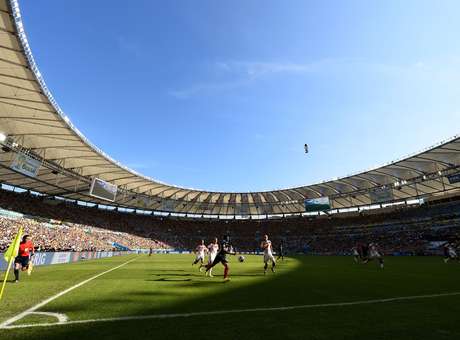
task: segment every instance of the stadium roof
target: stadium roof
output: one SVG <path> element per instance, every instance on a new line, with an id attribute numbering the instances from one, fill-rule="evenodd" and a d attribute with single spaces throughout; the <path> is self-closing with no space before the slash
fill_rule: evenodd
<path id="1" fill-rule="evenodd" d="M 60 108 L 49 91 L 35 63 L 24 31 L 17 0 L 0 0 L 0 105 L 0 132 L 7 137 L 2 143 L 3 149 L 0 153 L 0 178 L 2 182 L 50 195 L 104 204 L 108 202 L 89 196 L 89 189 L 92 179 L 96 177 L 119 186 L 115 205 L 140 209 L 204 215 L 255 215 L 300 213 L 304 211 L 304 200 L 328 196 L 333 208 L 343 208 L 442 194 L 458 190 L 459 184 L 447 177 L 459 171 L 460 157 L 460 136 L 456 136 L 423 151 L 376 168 L 339 178 L 310 185 L 263 192 L 214 192 L 185 188 L 166 184 L 138 173 L 119 163 L 92 144 L 70 121 Z M 40 170 L 36 176 L 26 175 L 11 168 L 12 162 L 19 153 L 40 161 Z"/>

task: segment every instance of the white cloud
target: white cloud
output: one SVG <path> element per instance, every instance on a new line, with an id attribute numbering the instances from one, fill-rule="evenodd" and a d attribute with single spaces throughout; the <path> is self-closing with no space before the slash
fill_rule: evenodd
<path id="1" fill-rule="evenodd" d="M 218 92 L 224 90 L 229 90 L 234 88 L 238 88 L 246 83 L 245 81 L 229 81 L 227 82 L 219 82 L 211 83 L 195 84 L 189 87 L 181 89 L 168 91 L 168 94 L 178 99 L 187 99 L 195 95 L 200 94 L 209 94 L 214 92 Z"/>
<path id="2" fill-rule="evenodd" d="M 296 74 L 311 72 L 318 68 L 318 64 L 301 64 L 289 63 L 259 62 L 230 61 L 228 62 L 216 62 L 210 66 L 220 74 L 225 76 L 225 80 L 197 83 L 181 89 L 169 90 L 168 94 L 178 99 L 186 99 L 199 94 L 208 94 L 225 90 L 229 90 L 246 85 L 253 81 L 270 75 L 283 73 Z"/>
<path id="3" fill-rule="evenodd" d="M 399 77 L 403 76 L 413 78 L 422 76 L 460 77 L 460 60 L 456 58 L 451 58 L 426 61 L 417 60 L 410 63 L 386 63 L 361 59 L 331 58 L 325 58 L 317 61 L 306 63 L 280 62 L 234 61 L 218 61 L 209 66 L 218 76 L 207 82 L 200 82 L 181 89 L 171 90 L 168 94 L 179 99 L 186 99 L 200 94 L 208 95 L 212 93 L 230 90 L 247 85 L 258 80 L 275 75 L 307 76 L 316 73 L 330 73 L 339 74 L 343 72 L 365 73 L 374 74 L 382 73 L 392 77 Z"/>
<path id="4" fill-rule="evenodd" d="M 235 76 L 248 77 L 252 79 L 278 73 L 301 74 L 317 71 L 321 65 L 328 61 L 323 59 L 323 61 L 312 63 L 307 63 L 275 62 L 261 62 L 241 61 L 219 62 L 215 63 L 216 68 L 223 71 L 233 73 Z"/>

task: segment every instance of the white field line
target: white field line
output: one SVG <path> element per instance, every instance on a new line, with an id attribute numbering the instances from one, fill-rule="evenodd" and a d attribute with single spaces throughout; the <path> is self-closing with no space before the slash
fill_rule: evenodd
<path id="1" fill-rule="evenodd" d="M 68 317 L 64 314 L 51 312 L 39 312 L 35 311 L 28 314 L 49 316 L 57 318 L 59 323 L 62 323 L 68 321 Z"/>
<path id="2" fill-rule="evenodd" d="M 134 320 L 160 319 L 173 318 L 183 318 L 199 316 L 220 315 L 224 314 L 247 313 L 256 312 L 279 311 L 320 308 L 337 307 L 343 307 L 359 305 L 375 304 L 396 302 L 403 301 L 433 298 L 455 296 L 460 295 L 460 292 L 453 292 L 451 293 L 447 293 L 423 295 L 410 296 L 381 299 L 366 300 L 347 302 L 331 303 L 276 307 L 253 308 L 247 309 L 241 309 L 214 311 L 188 313 L 166 314 L 132 316 L 94 319 L 80 320 L 76 320 L 64 322 L 48 323 L 28 324 L 5 326 L 0 325 L 0 329 L 28 328 L 35 327 L 43 327 L 63 325 L 80 324 L 103 322 L 125 321 Z"/>
<path id="3" fill-rule="evenodd" d="M 80 287 L 97 278 L 101 276 L 111 272 L 124 266 L 137 259 L 137 257 L 127 261 L 117 266 L 98 274 L 87 279 L 71 287 L 66 289 L 55 295 L 47 299 L 11 318 L 7 320 L 0 324 L 0 329 L 7 327 L 13 323 L 21 319 L 27 315 L 33 313 L 37 310 L 54 300 L 70 292 L 75 289 Z"/>

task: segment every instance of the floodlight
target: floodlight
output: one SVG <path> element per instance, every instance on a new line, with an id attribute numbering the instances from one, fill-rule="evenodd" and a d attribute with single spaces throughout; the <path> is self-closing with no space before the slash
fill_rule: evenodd
<path id="1" fill-rule="evenodd" d="M 4 142 L 7 138 L 7 137 L 4 133 L 0 132 L 0 142 Z"/>

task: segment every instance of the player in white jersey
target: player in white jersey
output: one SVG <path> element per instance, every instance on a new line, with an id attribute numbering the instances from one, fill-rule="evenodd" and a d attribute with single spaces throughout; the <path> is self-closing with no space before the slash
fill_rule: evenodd
<path id="1" fill-rule="evenodd" d="M 352 254 L 354 258 L 355 263 L 359 263 L 360 256 L 358 250 L 357 246 L 353 246 L 355 247 L 352 247 Z"/>
<path id="2" fill-rule="evenodd" d="M 208 251 L 207 247 L 205 245 L 204 240 L 201 240 L 201 242 L 197 247 L 195 251 L 196 257 L 192 265 L 194 265 L 200 262 L 200 266 L 199 268 L 201 272 L 203 265 L 205 257 L 205 253 L 209 252 Z"/>
<path id="3" fill-rule="evenodd" d="M 444 261 L 446 263 L 450 260 L 459 260 L 456 250 L 456 244 L 452 242 L 448 242 L 443 245 L 444 249 L 445 256 Z"/>
<path id="4" fill-rule="evenodd" d="M 375 243 L 370 243 L 369 246 L 370 259 L 377 259 L 379 262 L 380 266 L 383 270 L 384 266 L 384 262 L 383 257 L 381 253 L 377 244 Z"/>
<path id="5" fill-rule="evenodd" d="M 219 250 L 219 247 L 218 240 L 216 237 L 212 243 L 208 245 L 207 250 L 208 248 L 208 265 L 212 265 L 212 264 L 214 261 Z M 212 267 L 206 272 L 206 276 L 208 276 L 213 277 L 212 272 Z"/>
<path id="6" fill-rule="evenodd" d="M 261 248 L 263 249 L 264 253 L 264 273 L 265 275 L 268 267 L 268 264 L 271 260 L 272 265 L 271 268 L 272 272 L 275 272 L 276 261 L 273 255 L 273 247 L 271 242 L 268 238 L 268 235 L 264 235 L 264 239 L 261 244 Z"/>

